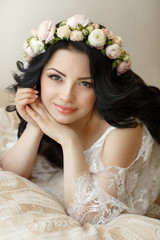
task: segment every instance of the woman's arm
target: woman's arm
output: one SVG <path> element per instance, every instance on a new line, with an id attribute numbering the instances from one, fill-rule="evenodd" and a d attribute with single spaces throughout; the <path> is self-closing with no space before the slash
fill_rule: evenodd
<path id="1" fill-rule="evenodd" d="M 70 199 L 66 204 L 68 214 L 73 217 L 77 219 L 82 224 L 89 222 L 93 224 L 101 224 L 119 215 L 123 210 L 127 211 L 129 206 L 125 204 L 127 201 L 126 199 L 124 203 L 119 196 L 120 192 L 125 198 L 126 188 L 126 178 L 129 179 L 129 175 L 126 175 L 125 168 L 129 167 L 136 157 L 139 151 L 140 147 L 142 143 L 142 127 L 140 124 L 137 128 L 119 129 L 115 130 L 108 135 L 102 149 L 101 158 L 103 162 L 104 166 L 104 170 L 97 173 L 81 172 L 81 174 L 77 180 L 70 179 L 71 187 L 74 181 L 74 190 L 72 190 L 73 195 L 67 191 L 67 189 L 70 190 L 66 182 L 66 195 L 68 195 Z M 66 160 L 66 164 L 68 167 L 68 173 L 71 177 L 75 171 L 71 167 L 74 161 L 79 160 L 83 163 L 83 159 L 78 159 L 80 155 L 78 148 L 76 148 L 76 157 L 73 159 L 68 156 Z M 70 202 L 72 197 L 70 196 L 74 196 L 74 201 Z M 66 177 L 63 182 L 68 181 Z M 127 189 L 128 193 L 131 190 Z M 72 145 L 71 149 L 75 147 Z M 132 193 L 130 197 L 132 198 Z"/>
<path id="2" fill-rule="evenodd" d="M 91 223 L 102 223 L 106 221 L 106 219 L 110 219 L 120 214 L 127 206 L 120 201 L 117 194 L 118 188 L 125 189 L 125 180 L 123 174 L 122 180 L 119 171 L 119 166 L 124 165 L 124 158 L 126 166 L 127 166 L 133 161 L 140 147 L 142 139 L 142 128 L 137 127 L 136 129 L 125 129 L 124 131 L 114 130 L 115 134 L 109 134 L 103 147 L 102 159 L 105 166 L 113 166 L 110 171 L 106 170 L 100 172 L 96 174 L 93 174 L 89 172 L 85 159 L 82 146 L 78 136 L 70 126 L 61 124 L 55 121 L 42 104 L 40 103 L 39 107 L 34 108 L 34 103 L 32 108 L 27 108 L 28 113 L 38 125 L 45 134 L 62 145 L 64 161 L 64 201 L 68 214 L 75 218 L 82 223 L 90 222 Z M 114 159 L 115 151 L 118 158 Z"/>
<path id="3" fill-rule="evenodd" d="M 80 177 L 85 173 L 87 172 L 89 174 L 88 166 L 87 166 L 83 151 L 82 146 L 76 134 L 69 139 L 62 145 L 63 152 L 63 156 L 64 174 L 64 201 L 66 209 L 69 208 L 71 202 L 72 203 L 74 201 L 75 197 L 75 185 L 79 177 Z"/>
<path id="4" fill-rule="evenodd" d="M 27 107 L 26 109 L 28 114 L 37 124 L 41 130 L 43 132 L 51 138 L 58 142 L 62 146 L 63 152 L 64 174 L 64 200 L 66 208 L 68 208 L 70 204 L 74 199 L 75 191 L 74 193 L 75 188 L 75 184 L 77 180 L 83 173 L 87 171 L 88 173 L 88 168 L 85 159 L 81 143 L 80 142 L 79 138 L 77 135 L 69 125 L 59 124 L 61 123 L 56 122 L 48 112 L 40 100 L 32 104 L 29 105 L 32 107 Z"/>
<path id="5" fill-rule="evenodd" d="M 2 168 L 7 171 L 11 171 L 15 173 L 24 177 L 28 178 L 31 176 L 33 165 L 35 161 L 37 154 L 40 142 L 43 135 L 42 131 L 38 128 L 30 124 L 27 124 L 27 126 L 23 133 L 16 143 L 6 154 L 2 160 Z"/>
<path id="6" fill-rule="evenodd" d="M 40 129 L 36 123 L 27 113 L 26 110 L 26 106 L 36 101 L 38 92 L 34 89 L 28 88 L 19 88 L 17 91 L 15 100 L 16 104 L 16 107 L 18 112 L 23 119 L 28 122 L 27 126 L 23 133 L 16 143 L 6 154 L 2 160 L 2 168 L 5 170 L 11 171 L 24 177 L 29 178 L 32 172 L 33 165 L 36 158 L 37 153 L 41 139 L 43 135 L 42 131 Z"/>

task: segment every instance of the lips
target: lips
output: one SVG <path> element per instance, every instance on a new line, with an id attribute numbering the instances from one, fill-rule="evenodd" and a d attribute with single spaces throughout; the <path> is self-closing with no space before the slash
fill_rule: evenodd
<path id="1" fill-rule="evenodd" d="M 77 109 L 78 108 L 68 107 L 62 106 L 60 105 L 54 104 L 57 110 L 62 113 L 66 114 L 70 114 L 76 111 Z"/>

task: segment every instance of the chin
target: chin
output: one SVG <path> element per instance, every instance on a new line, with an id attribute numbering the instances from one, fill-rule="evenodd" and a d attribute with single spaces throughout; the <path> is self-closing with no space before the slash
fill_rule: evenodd
<path id="1" fill-rule="evenodd" d="M 73 121 L 65 121 L 61 120 L 61 121 L 56 120 L 58 123 L 66 125 L 69 125 L 73 123 Z"/>
<path id="2" fill-rule="evenodd" d="M 53 117 L 55 120 L 56 121 L 61 124 L 69 124 L 73 123 L 73 119 L 68 119 L 65 117 Z"/>

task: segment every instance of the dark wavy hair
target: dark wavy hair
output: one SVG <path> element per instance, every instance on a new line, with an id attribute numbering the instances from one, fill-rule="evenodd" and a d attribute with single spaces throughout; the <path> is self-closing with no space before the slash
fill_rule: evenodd
<path id="1" fill-rule="evenodd" d="M 117 77 L 116 69 L 112 70 L 112 60 L 98 50 L 89 46 L 82 42 L 78 41 L 64 41 L 62 40 L 50 46 L 45 52 L 33 58 L 28 68 L 25 69 L 22 62 L 17 62 L 18 70 L 22 73 L 19 75 L 14 73 L 14 78 L 17 83 L 10 88 L 16 92 L 18 87 L 31 88 L 35 86 L 41 92 L 40 80 L 41 74 L 45 65 L 48 61 L 54 52 L 60 49 L 68 49 L 82 52 L 88 55 L 90 66 L 90 73 L 94 80 L 94 89 L 96 97 L 95 109 L 96 109 L 100 117 L 104 119 L 111 125 L 119 128 L 136 127 L 139 121 L 142 121 L 147 127 L 154 139 L 160 144 L 160 91 L 158 88 L 151 86 L 147 86 L 142 79 L 131 70 Z M 39 153 L 46 156 L 55 166 L 62 168 L 63 166 L 63 158 L 61 146 L 53 140 L 48 137 L 49 136 L 44 135 L 39 148 Z M 20 137 L 26 127 L 26 123 L 21 117 L 21 122 L 19 126 L 18 137 Z M 11 111 L 10 106 L 6 110 Z"/>

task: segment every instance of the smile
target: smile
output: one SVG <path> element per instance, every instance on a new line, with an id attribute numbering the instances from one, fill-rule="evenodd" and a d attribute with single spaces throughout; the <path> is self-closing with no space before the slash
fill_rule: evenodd
<path id="1" fill-rule="evenodd" d="M 54 104 L 57 110 L 62 113 L 65 114 L 71 114 L 77 110 L 77 108 L 67 107 L 62 106 L 55 104 Z"/>

